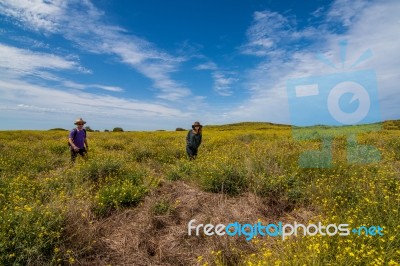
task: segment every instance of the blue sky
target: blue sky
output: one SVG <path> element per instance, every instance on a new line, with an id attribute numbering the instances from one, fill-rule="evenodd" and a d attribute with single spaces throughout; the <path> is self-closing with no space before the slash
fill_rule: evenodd
<path id="1" fill-rule="evenodd" d="M 326 86 L 332 76 L 339 77 L 335 82 L 352 80 L 348 74 L 368 69 L 374 72 L 371 83 L 352 81 L 368 88 L 369 102 L 370 111 L 358 120 L 347 120 L 358 123 L 400 118 L 400 82 L 398 53 L 400 46 L 400 2 L 396 0 L 380 1 L 271 1 L 153 1 L 91 1 L 87 0 L 55 1 L 0 0 L 0 130 L 25 129 L 73 128 L 73 120 L 83 117 L 91 128 L 101 130 L 121 127 L 127 130 L 151 130 L 162 129 L 173 130 L 177 127 L 189 128 L 195 120 L 205 124 L 221 124 L 245 121 L 262 121 L 290 124 L 322 124 L 330 123 L 326 91 L 303 102 L 293 98 L 288 85 L 297 80 L 317 81 Z M 339 104 L 345 118 L 361 105 L 362 98 L 343 95 Z M 351 67 L 360 57 L 366 59 Z"/>

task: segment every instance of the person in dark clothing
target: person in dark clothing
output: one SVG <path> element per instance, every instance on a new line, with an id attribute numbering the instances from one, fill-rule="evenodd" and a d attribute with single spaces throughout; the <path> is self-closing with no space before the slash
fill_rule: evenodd
<path id="1" fill-rule="evenodd" d="M 75 125 L 77 125 L 77 127 L 70 131 L 68 140 L 70 148 L 71 156 L 71 163 L 74 163 L 77 156 L 80 155 L 85 159 L 87 158 L 88 146 L 87 138 L 86 137 L 86 131 L 83 127 L 83 126 L 86 122 L 81 118 L 75 121 Z"/>
<path id="2" fill-rule="evenodd" d="M 192 160 L 196 158 L 198 151 L 198 149 L 202 141 L 202 125 L 198 122 L 196 120 L 192 126 L 192 130 L 189 131 L 186 138 L 186 150 L 190 160 Z"/>

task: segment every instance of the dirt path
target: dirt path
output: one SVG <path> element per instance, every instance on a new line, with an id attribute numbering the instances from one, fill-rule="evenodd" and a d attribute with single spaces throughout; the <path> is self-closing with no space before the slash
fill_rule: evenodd
<path id="1" fill-rule="evenodd" d="M 202 255 L 205 260 L 211 256 L 212 251 L 223 250 L 225 262 L 234 265 L 239 261 L 239 254 L 232 251 L 232 247 L 248 254 L 255 251 L 252 241 L 248 242 L 242 237 L 215 236 L 189 236 L 187 231 L 188 223 L 191 219 L 196 219 L 198 223 L 227 224 L 232 222 L 253 223 L 262 218 L 265 222 L 266 216 L 272 222 L 276 222 L 284 213 L 274 210 L 260 198 L 250 193 L 235 197 L 229 197 L 223 194 L 208 193 L 181 181 L 166 182 L 149 194 L 146 198 L 138 207 L 126 210 L 121 213 L 113 215 L 96 225 L 97 240 L 92 255 L 79 263 L 85 265 L 197 265 L 197 257 Z M 155 215 L 154 206 L 160 202 L 167 202 L 172 210 L 163 215 Z"/>

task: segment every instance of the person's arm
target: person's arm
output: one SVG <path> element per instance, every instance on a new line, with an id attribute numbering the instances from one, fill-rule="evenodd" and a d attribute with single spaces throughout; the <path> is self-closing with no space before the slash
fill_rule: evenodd
<path id="1" fill-rule="evenodd" d="M 186 144 L 189 145 L 190 143 L 190 131 L 189 131 L 186 138 Z"/>
<path id="2" fill-rule="evenodd" d="M 200 132 L 199 137 L 199 147 L 202 142 L 202 135 Z"/>
<path id="3" fill-rule="evenodd" d="M 84 141 L 86 149 L 87 152 L 88 150 L 88 144 L 86 136 L 84 140 Z"/>
<path id="4" fill-rule="evenodd" d="M 74 143 L 72 138 L 69 138 L 68 140 L 70 145 L 71 145 L 72 148 L 75 148 L 76 147 Z"/>
<path id="5" fill-rule="evenodd" d="M 76 150 L 80 150 L 79 149 L 74 143 L 72 138 L 70 136 L 68 140 L 73 150 L 74 148 L 75 152 Z"/>

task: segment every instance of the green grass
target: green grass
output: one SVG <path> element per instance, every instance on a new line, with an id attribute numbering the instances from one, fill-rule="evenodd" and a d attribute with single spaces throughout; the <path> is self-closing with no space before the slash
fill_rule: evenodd
<path id="1" fill-rule="evenodd" d="M 305 210 L 314 210 L 310 220 L 332 223 L 348 223 L 352 226 L 369 225 L 384 226 L 384 237 L 300 237 L 282 241 L 278 239 L 255 239 L 253 255 L 240 254 L 239 247 L 227 246 L 225 250 L 213 252 L 204 263 L 219 265 L 228 263 L 227 254 L 237 254 L 241 264 L 252 265 L 393 265 L 400 260 L 400 214 L 400 131 L 394 128 L 398 124 L 390 123 L 386 129 L 380 125 L 370 125 L 336 128 L 319 127 L 301 128 L 265 123 L 241 123 L 229 125 L 204 127 L 203 139 L 198 158 L 194 161 L 187 160 L 185 152 L 185 141 L 186 131 L 128 132 L 88 132 L 90 149 L 88 162 L 78 157 L 75 166 L 70 166 L 66 131 L 0 131 L 0 265 L 40 265 L 72 263 L 90 249 L 90 241 L 83 241 L 81 245 L 70 245 L 71 217 L 79 217 L 74 223 L 86 222 L 82 217 L 101 220 L 126 208 L 140 208 L 140 202 L 161 182 L 184 182 L 212 193 L 224 193 L 231 197 L 237 197 L 245 193 L 252 193 L 268 201 L 285 203 L 287 213 L 300 213 Z M 317 151 L 324 151 L 331 160 L 328 168 L 303 168 L 302 156 L 308 163 L 314 155 L 317 163 L 325 162 Z M 161 199 L 154 204 L 152 211 L 154 215 L 164 215 L 176 210 L 173 203 Z M 322 149 L 321 139 L 328 139 L 329 149 Z M 375 160 L 357 162 L 357 158 L 371 158 Z"/>

